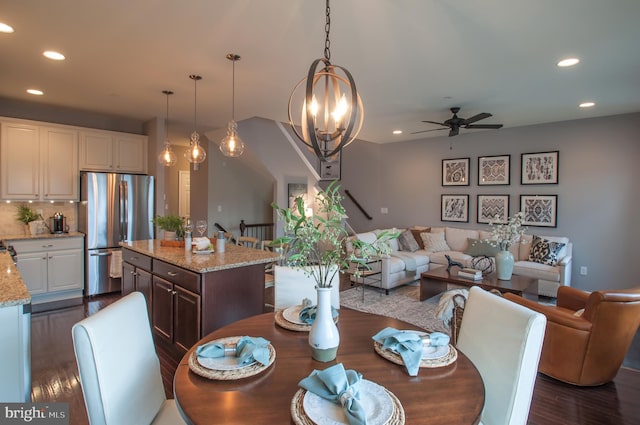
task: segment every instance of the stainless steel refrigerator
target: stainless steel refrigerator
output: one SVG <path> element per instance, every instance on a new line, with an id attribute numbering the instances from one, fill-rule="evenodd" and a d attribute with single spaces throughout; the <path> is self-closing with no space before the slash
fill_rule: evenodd
<path id="1" fill-rule="evenodd" d="M 154 239 L 154 228 L 151 221 L 154 215 L 154 176 L 87 172 L 81 174 L 81 199 L 78 216 L 78 229 L 85 234 L 85 296 L 121 291 L 121 249 L 118 243 L 125 241 Z"/>

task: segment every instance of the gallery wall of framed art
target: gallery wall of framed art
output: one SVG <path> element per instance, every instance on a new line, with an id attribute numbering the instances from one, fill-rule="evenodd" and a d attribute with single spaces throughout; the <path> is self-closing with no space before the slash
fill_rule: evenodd
<path id="1" fill-rule="evenodd" d="M 467 193 L 472 185 L 471 157 L 442 159 L 442 179 L 441 185 L 455 191 L 459 190 L 465 193 L 449 193 L 441 195 L 441 222 L 470 222 L 470 211 L 476 210 L 476 222 L 480 224 L 506 224 L 511 214 L 511 197 L 514 188 L 511 183 L 511 154 L 477 156 L 476 185 L 480 187 L 493 186 L 492 193 L 487 194 L 477 193 L 475 197 L 476 207 L 471 209 L 472 194 Z M 559 151 L 548 151 L 544 152 L 520 153 L 520 186 L 557 185 L 559 181 Z M 524 225 L 542 227 L 557 227 L 558 205 L 558 195 L 545 193 L 548 189 L 536 194 L 528 188 L 526 194 L 519 194 L 519 204 L 514 207 L 514 211 L 522 211 L 525 216 Z"/>

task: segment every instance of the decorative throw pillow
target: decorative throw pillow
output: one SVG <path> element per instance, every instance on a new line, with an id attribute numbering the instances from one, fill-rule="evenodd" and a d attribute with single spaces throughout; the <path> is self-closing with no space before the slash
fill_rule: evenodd
<path id="1" fill-rule="evenodd" d="M 451 251 L 445 240 L 445 233 L 421 233 L 421 237 L 423 241 L 425 251 L 429 253 L 433 253 L 443 251 Z"/>
<path id="2" fill-rule="evenodd" d="M 419 246 L 413 234 L 410 230 L 405 230 L 399 235 L 398 239 L 398 243 L 401 251 L 406 251 L 413 252 L 419 249 Z"/>
<path id="3" fill-rule="evenodd" d="M 482 240 L 471 238 L 467 238 L 468 243 L 468 247 L 464 254 L 466 254 L 474 257 L 478 256 L 495 257 L 496 253 L 500 250 L 496 243 L 489 240 Z"/>
<path id="4" fill-rule="evenodd" d="M 532 242 L 528 260 L 539 263 L 551 266 L 556 266 L 558 261 L 558 254 L 565 245 L 565 243 L 553 242 L 534 235 Z"/>
<path id="5" fill-rule="evenodd" d="M 413 228 L 411 229 L 410 229 L 419 247 L 419 249 L 424 249 L 424 245 L 421 237 L 421 233 L 429 232 L 429 228 Z"/>

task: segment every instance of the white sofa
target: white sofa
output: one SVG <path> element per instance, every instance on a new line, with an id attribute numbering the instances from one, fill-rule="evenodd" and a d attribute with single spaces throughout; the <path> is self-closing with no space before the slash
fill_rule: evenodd
<path id="1" fill-rule="evenodd" d="M 376 286 L 380 285 L 387 291 L 393 288 L 419 279 L 421 273 L 428 270 L 430 264 L 448 265 L 446 255 L 468 267 L 472 267 L 473 256 L 469 254 L 469 239 L 484 240 L 490 238 L 490 232 L 484 230 L 464 229 L 452 227 L 429 227 L 410 229 L 416 239 L 423 233 L 442 233 L 449 249 L 435 252 L 423 249 L 418 249 L 412 252 L 408 251 L 401 251 L 397 239 L 391 242 L 391 255 L 381 261 L 382 271 L 380 276 L 381 283 L 364 281 Z M 565 237 L 539 235 L 535 232 L 530 231 L 523 236 L 523 241 L 512 245 L 510 249 L 515 258 L 514 274 L 537 278 L 539 295 L 557 297 L 557 288 L 561 285 L 570 286 L 571 278 L 572 254 L 572 243 Z M 556 265 L 549 265 L 529 260 L 533 234 L 547 240 L 564 244 L 563 248 L 558 252 Z M 367 242 L 375 242 L 375 236 L 379 231 L 358 233 L 354 236 Z M 404 257 L 414 258 L 417 264 L 417 273 L 407 272 Z M 347 242 L 347 253 L 351 245 Z"/>
<path id="2" fill-rule="evenodd" d="M 389 241 L 392 254 L 382 257 L 380 263 L 372 263 L 371 267 L 373 271 L 381 270 L 381 274 L 370 278 L 358 278 L 351 276 L 353 282 L 364 279 L 364 283 L 374 286 L 381 287 L 388 294 L 388 290 L 407 283 L 412 282 L 420 278 L 420 274 L 429 269 L 429 256 L 423 251 L 417 251 L 413 252 L 405 251 L 401 251 L 397 239 L 393 239 Z M 377 236 L 382 230 L 376 230 L 369 232 L 360 233 L 348 239 L 356 238 L 371 244 L 375 243 Z M 353 251 L 352 245 L 347 241 L 346 248 L 347 254 L 350 255 Z M 415 271 L 411 270 L 407 270 L 407 264 L 411 265 L 415 265 Z M 407 257 L 412 260 L 407 262 Z"/>

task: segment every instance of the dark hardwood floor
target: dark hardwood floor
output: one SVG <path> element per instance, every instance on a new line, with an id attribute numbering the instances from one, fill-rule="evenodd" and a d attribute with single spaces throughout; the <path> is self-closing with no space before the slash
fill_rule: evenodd
<path id="1" fill-rule="evenodd" d="M 95 312 L 117 299 L 120 295 L 103 295 L 86 301 L 82 306 L 35 314 L 32 317 L 32 401 L 37 402 L 48 402 L 53 401 L 69 403 L 70 424 L 88 424 L 74 355 L 70 330 L 74 323 Z M 629 425 L 640 424 L 640 371 L 629 368 L 622 368 L 613 382 L 602 386 L 590 388 L 581 388 L 565 384 L 539 374 L 537 380 L 528 423 L 535 425 L 568 425 L 579 424 L 608 425 Z M 158 345 L 157 349 L 160 360 L 164 385 L 167 396 L 172 398 L 172 384 L 174 372 L 180 359 Z"/>

